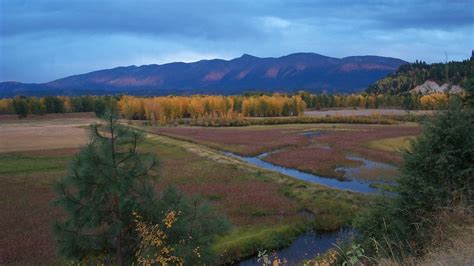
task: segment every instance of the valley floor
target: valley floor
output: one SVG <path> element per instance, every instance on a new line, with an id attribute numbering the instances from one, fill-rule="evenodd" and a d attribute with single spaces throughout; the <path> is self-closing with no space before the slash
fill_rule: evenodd
<path id="1" fill-rule="evenodd" d="M 157 192 L 172 184 L 185 194 L 203 196 L 230 219 L 234 227 L 231 233 L 218 240 L 214 247 L 225 263 L 251 255 L 262 249 L 270 250 L 289 243 L 295 237 L 309 228 L 324 230 L 334 230 L 351 223 L 352 218 L 372 200 L 370 195 L 338 190 L 299 180 L 271 171 L 264 170 L 224 154 L 221 150 L 247 155 L 254 155 L 264 152 L 282 150 L 267 158 L 271 162 L 311 172 L 323 171 L 320 165 L 333 156 L 337 158 L 330 168 L 334 166 L 361 166 L 345 156 L 353 153 L 375 159 L 386 158 L 388 163 L 395 164 L 399 162 L 397 152 L 384 150 L 384 140 L 388 138 L 416 135 L 419 131 L 418 125 L 384 126 L 309 124 L 235 128 L 142 128 L 149 132 L 145 142 L 140 145 L 140 151 L 155 153 L 161 163 L 160 177 L 155 183 Z M 96 121 L 95 117 L 69 118 L 57 119 L 52 119 L 0 121 L 0 213 L 0 264 L 31 264 L 41 262 L 48 264 L 58 261 L 50 229 L 53 221 L 61 217 L 61 212 L 50 204 L 55 196 L 51 187 L 52 183 L 65 174 L 70 160 L 88 140 L 85 125 Z M 350 146 L 344 149 L 338 146 L 338 140 L 343 140 Z M 333 155 L 319 157 L 329 146 Z M 379 141 L 375 148 L 369 145 L 370 141 Z"/>

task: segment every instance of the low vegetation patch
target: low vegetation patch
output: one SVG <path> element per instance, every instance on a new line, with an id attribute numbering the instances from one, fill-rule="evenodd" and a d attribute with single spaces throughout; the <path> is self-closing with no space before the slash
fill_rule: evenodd
<path id="1" fill-rule="evenodd" d="M 9 154 L 0 154 L 0 174 L 17 174 L 22 173 L 41 172 L 45 172 L 58 170 L 62 170 L 69 160 L 71 158 L 65 157 L 53 157 L 33 156 L 25 154 L 17 153 Z"/>
<path id="2" fill-rule="evenodd" d="M 373 149 L 377 149 L 390 152 L 400 152 L 409 148 L 410 147 L 410 143 L 414 138 L 413 136 L 409 136 L 407 137 L 399 137 L 382 139 L 371 141 L 367 143 L 368 147 Z"/>
<path id="3" fill-rule="evenodd" d="M 213 127 L 234 127 L 241 126 L 264 125 L 293 124 L 302 124 L 325 123 L 337 123 L 360 124 L 396 124 L 399 122 L 392 118 L 380 116 L 332 116 L 322 117 L 300 116 L 298 117 L 274 117 L 252 118 L 236 118 L 232 119 L 222 118 L 204 118 L 189 120 L 181 120 L 174 122 L 177 124 L 194 126 Z M 401 117 L 400 120 L 404 120 Z"/>
<path id="4" fill-rule="evenodd" d="M 227 235 L 218 239 L 214 246 L 214 250 L 221 255 L 221 263 L 236 263 L 235 258 L 244 259 L 256 254 L 260 251 L 265 250 L 273 250 L 287 246 L 298 236 L 304 232 L 306 228 L 304 226 L 296 224 L 286 224 L 282 225 L 277 225 L 270 227 L 253 227 L 241 229 L 238 229 Z"/>

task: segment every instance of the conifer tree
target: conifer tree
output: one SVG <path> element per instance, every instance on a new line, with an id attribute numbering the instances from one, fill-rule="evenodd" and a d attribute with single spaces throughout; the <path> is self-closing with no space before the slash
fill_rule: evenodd
<path id="1" fill-rule="evenodd" d="M 152 187 L 148 184 L 150 175 L 154 175 L 154 169 L 157 164 L 156 159 L 151 155 L 137 153 L 137 146 L 143 135 L 139 132 L 118 124 L 115 114 L 107 114 L 104 126 L 95 125 L 91 126 L 91 141 L 73 160 L 68 174 L 55 184 L 57 196 L 55 203 L 64 208 L 67 215 L 66 219 L 56 222 L 54 230 L 59 253 L 67 258 L 78 260 L 99 259 L 122 265 L 130 263 L 137 244 L 133 212 L 140 213 L 145 219 L 153 215 L 153 206 L 155 199 Z"/>
<path id="2" fill-rule="evenodd" d="M 24 118 L 27 116 L 28 112 L 28 105 L 26 97 L 22 96 L 18 96 L 13 99 L 12 103 L 14 111 L 18 114 L 19 118 Z"/>

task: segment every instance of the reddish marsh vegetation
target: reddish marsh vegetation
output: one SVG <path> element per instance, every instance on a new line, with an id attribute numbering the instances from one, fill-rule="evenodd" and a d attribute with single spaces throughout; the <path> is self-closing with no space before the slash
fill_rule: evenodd
<path id="1" fill-rule="evenodd" d="M 239 169 L 229 164 L 222 164 L 209 159 L 205 159 L 193 153 L 187 152 L 177 147 L 164 147 L 157 143 L 150 142 L 155 153 L 161 158 L 161 176 L 157 183 L 158 190 L 162 189 L 169 185 L 173 185 L 187 195 L 203 196 L 227 216 L 235 226 L 261 225 L 299 219 L 298 214 L 298 206 L 296 201 L 283 195 L 283 185 L 275 183 L 256 174 Z"/>
<path id="2" fill-rule="evenodd" d="M 291 146 L 300 146 L 308 143 L 308 138 L 301 134 L 295 134 L 291 129 L 285 130 L 286 127 L 265 127 L 233 128 L 202 128 L 198 127 L 168 128 L 160 128 L 152 129 L 152 132 L 195 142 L 209 146 L 214 148 L 226 150 L 237 153 L 241 155 L 252 156 L 265 152 Z"/>
<path id="3" fill-rule="evenodd" d="M 411 136 L 419 134 L 421 129 L 419 126 L 395 125 L 345 125 L 346 130 L 328 131 L 318 136 L 314 136 L 312 144 L 302 147 L 293 148 L 270 154 L 266 159 L 267 161 L 288 167 L 294 168 L 327 176 L 341 177 L 343 173 L 334 171 L 336 168 L 342 166 L 353 166 L 360 165 L 361 162 L 348 159 L 347 155 L 356 155 L 376 161 L 398 165 L 401 161 L 401 157 L 400 153 L 369 148 L 367 142 L 375 140 L 404 136 Z"/>
<path id="4" fill-rule="evenodd" d="M 2 214 L 0 218 L 0 264 L 35 264 L 39 262 L 50 265 L 55 263 L 58 259 L 55 255 L 54 241 L 51 232 L 52 221 L 62 213 L 49 203 L 55 197 L 51 184 L 64 174 L 70 160 L 79 148 L 48 149 L 48 145 L 43 145 L 40 150 L 11 153 L 0 153 L 0 210 Z M 202 196 L 227 216 L 236 227 L 259 226 L 271 227 L 276 224 L 296 222 L 304 217 L 298 215 L 299 206 L 296 200 L 283 196 L 282 185 L 264 179 L 257 174 L 245 171 L 228 164 L 222 164 L 202 157 L 177 147 L 164 145 L 148 139 L 141 148 L 144 152 L 154 152 L 161 160 L 160 177 L 156 184 L 159 191 L 169 185 L 174 185 L 185 194 Z"/>
<path id="5" fill-rule="evenodd" d="M 269 155 L 265 160 L 276 164 L 326 176 L 341 177 L 342 173 L 333 171 L 340 166 L 358 166 L 361 162 L 348 159 L 347 155 L 356 155 L 373 160 L 393 164 L 401 163 L 401 157 L 399 153 L 370 148 L 367 144 L 370 141 L 396 137 L 418 135 L 422 129 L 416 124 L 388 125 L 337 124 L 329 125 L 300 125 L 266 126 L 239 128 L 210 128 L 188 127 L 166 128 L 153 128 L 152 132 L 203 144 L 215 148 L 229 151 L 248 156 L 252 156 L 274 150 L 281 150 Z M 303 134 L 312 132 L 321 134 Z"/>
<path id="6" fill-rule="evenodd" d="M 55 257 L 55 252 L 53 240 L 50 234 L 52 221 L 60 215 L 60 211 L 49 204 L 55 195 L 51 188 L 51 183 L 65 173 L 62 169 L 66 168 L 67 161 L 57 157 L 50 157 L 47 161 L 31 155 L 0 154 L 1 167 L 0 174 L 0 193 L 1 197 L 0 204 L 0 245 L 0 265 L 13 263 L 21 265 L 42 264 L 52 264 Z M 18 167 L 6 167 L 5 164 L 14 165 L 14 161 L 18 162 Z M 44 158 L 45 154 L 35 151 L 37 155 Z"/>

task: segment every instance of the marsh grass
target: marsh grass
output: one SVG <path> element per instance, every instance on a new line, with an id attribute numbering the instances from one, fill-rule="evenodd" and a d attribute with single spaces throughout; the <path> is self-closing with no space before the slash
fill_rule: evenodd
<path id="1" fill-rule="evenodd" d="M 0 154 L 0 174 L 15 174 L 35 172 L 45 172 L 59 170 L 64 169 L 71 157 L 56 157 L 34 156 L 18 153 L 9 153 L 7 154 Z"/>
<path id="2" fill-rule="evenodd" d="M 234 158 L 223 155 L 219 152 L 207 147 L 194 143 L 162 136 L 149 137 L 163 145 L 170 145 L 177 149 L 181 148 L 186 151 L 191 151 L 201 159 L 190 157 L 186 159 L 186 167 L 192 169 L 188 175 L 183 176 L 174 171 L 175 177 L 173 182 L 185 182 L 190 185 L 185 188 L 203 192 L 216 203 L 223 204 L 226 200 L 239 201 L 256 196 L 249 205 L 226 205 L 225 210 L 229 213 L 233 213 L 251 220 L 260 220 L 266 222 L 245 226 L 237 226 L 234 232 L 218 241 L 216 248 L 224 253 L 224 261 L 234 258 L 241 258 L 255 254 L 257 245 L 268 250 L 272 250 L 289 244 L 291 242 L 280 240 L 284 235 L 284 239 L 294 238 L 305 230 L 299 227 L 325 231 L 333 231 L 345 226 L 350 226 L 353 219 L 359 211 L 365 208 L 372 196 L 344 191 L 337 190 L 295 179 L 275 172 L 259 169 Z M 293 218 L 280 220 L 286 215 L 277 210 L 284 206 L 282 205 L 268 209 L 263 204 L 270 195 L 256 190 L 260 185 L 269 188 L 277 185 L 278 189 L 272 192 L 275 197 L 292 199 L 296 204 L 293 208 L 295 213 Z M 231 190 L 227 191 L 226 187 L 233 187 L 237 189 L 242 186 L 242 182 L 248 182 L 252 180 L 252 187 L 242 187 L 243 198 L 233 198 Z M 198 178 L 199 182 L 195 184 L 191 177 L 199 174 L 205 168 L 211 169 L 206 175 Z M 301 214 L 302 210 L 311 214 L 314 219 L 309 219 Z M 222 187 L 218 186 L 218 182 L 226 182 Z M 299 224 L 298 230 L 294 230 L 294 224 Z M 194 166 L 193 160 L 199 162 Z M 233 212 L 234 207 L 237 212 Z"/>
<path id="3" fill-rule="evenodd" d="M 367 143 L 367 147 L 374 149 L 377 149 L 390 152 L 400 152 L 404 150 L 409 149 L 410 145 L 410 141 L 414 139 L 416 137 L 412 136 L 404 136 L 402 137 L 388 138 L 376 140 L 371 141 Z"/>
<path id="4" fill-rule="evenodd" d="M 385 191 L 392 192 L 396 192 L 398 191 L 398 187 L 397 185 L 393 185 L 385 183 L 373 183 L 369 186 L 371 187 L 379 189 Z"/>
<path id="5" fill-rule="evenodd" d="M 150 152 L 156 154 L 161 161 L 160 178 L 156 181 L 157 191 L 171 184 L 175 185 L 187 195 L 199 195 L 211 201 L 214 206 L 230 217 L 235 227 L 235 231 L 217 242 L 216 248 L 222 251 L 227 250 L 223 257 L 224 261 L 233 260 L 251 255 L 263 248 L 273 250 L 290 244 L 292 240 L 308 228 L 323 230 L 332 230 L 344 225 L 349 225 L 355 214 L 365 206 L 371 197 L 354 193 L 335 190 L 301 181 L 269 171 L 262 171 L 206 147 L 188 142 L 149 134 L 144 143 L 139 146 L 140 152 Z M 53 242 L 49 233 L 50 222 L 60 214 L 51 207 L 49 203 L 53 196 L 50 186 L 52 182 L 64 174 L 70 160 L 77 150 L 63 150 L 59 151 L 49 150 L 30 152 L 0 154 L 0 185 L 3 198 L 0 202 L 0 210 L 4 215 L 0 222 L 1 232 L 7 232 L 4 238 L 9 247 L 1 251 L 2 262 L 28 264 L 40 260 L 50 265 L 56 260 Z M 315 219 L 307 219 L 304 215 L 300 214 L 301 210 L 306 210 Z"/>
<path id="6" fill-rule="evenodd" d="M 258 253 L 258 251 L 265 250 L 273 250 L 287 246 L 295 239 L 306 230 L 305 226 L 301 224 L 284 224 L 270 227 L 254 227 L 235 230 L 228 235 L 219 238 L 214 246 L 214 250 L 220 254 L 221 254 L 221 263 L 231 263 L 236 262 L 235 258 L 242 260 Z"/>

